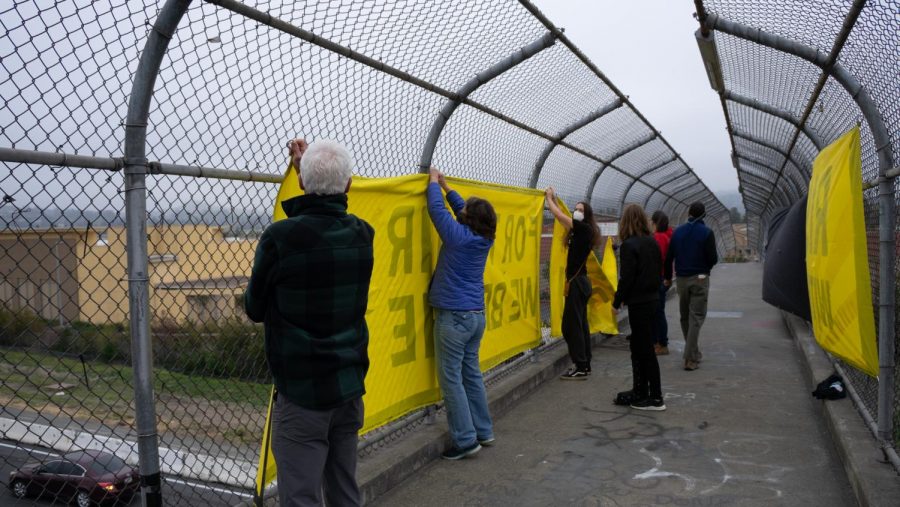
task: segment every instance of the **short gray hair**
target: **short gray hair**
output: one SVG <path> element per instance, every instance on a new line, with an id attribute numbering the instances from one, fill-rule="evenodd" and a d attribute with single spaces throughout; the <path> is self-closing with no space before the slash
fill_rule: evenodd
<path id="1" fill-rule="evenodd" d="M 328 139 L 321 139 L 311 143 L 301 158 L 300 167 L 300 173 L 306 193 L 310 194 L 331 195 L 344 193 L 348 182 L 351 177 L 354 162 L 351 154 L 343 145 L 336 141 Z"/>

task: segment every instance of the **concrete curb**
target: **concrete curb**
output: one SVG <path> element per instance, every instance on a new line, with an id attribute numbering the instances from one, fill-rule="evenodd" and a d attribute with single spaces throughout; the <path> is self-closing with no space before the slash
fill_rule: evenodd
<path id="1" fill-rule="evenodd" d="M 860 507 L 896 507 L 900 494 L 900 479 L 891 464 L 885 461 L 883 452 L 880 448 L 878 442 L 865 425 L 849 398 L 843 400 L 821 401 L 822 413 Z M 782 312 L 785 323 L 802 355 L 804 368 L 810 391 L 822 380 L 834 373 L 834 367 L 826 353 L 817 343 L 807 323 L 794 315 Z"/>
<path id="2" fill-rule="evenodd" d="M 419 429 L 390 446 L 380 450 L 372 456 L 359 460 L 357 475 L 364 505 L 370 503 L 414 474 L 433 460 L 440 459 L 441 454 L 451 443 L 445 420 Z M 543 352 L 518 371 L 506 377 L 488 391 L 488 400 L 492 418 L 500 417 L 545 382 L 554 379 L 571 364 L 566 348 L 559 339 L 559 345 Z M 620 332 L 628 325 L 627 312 L 621 312 L 618 319 Z M 592 335 L 592 345 L 595 347 L 607 339 L 605 335 Z"/>

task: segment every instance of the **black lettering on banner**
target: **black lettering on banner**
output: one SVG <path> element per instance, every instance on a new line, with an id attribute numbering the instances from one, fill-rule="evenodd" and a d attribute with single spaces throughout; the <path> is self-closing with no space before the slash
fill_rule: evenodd
<path id="1" fill-rule="evenodd" d="M 525 278 L 520 284 L 520 289 L 522 294 L 519 299 L 523 301 L 522 306 L 524 309 L 524 317 L 534 316 L 538 314 L 538 300 L 536 296 L 537 290 L 537 284 L 533 285 L 533 278 Z"/>
<path id="2" fill-rule="evenodd" d="M 830 283 L 810 276 L 810 298 L 811 302 L 817 310 L 816 314 L 819 318 L 821 324 L 826 328 L 831 329 L 833 325 L 830 296 Z"/>
<path id="3" fill-rule="evenodd" d="M 525 216 L 519 216 L 516 222 L 515 237 L 515 252 L 517 261 L 521 262 L 523 260 L 525 253 L 525 243 L 526 237 Z"/>
<path id="4" fill-rule="evenodd" d="M 510 281 L 510 289 L 513 297 L 510 303 L 511 309 L 508 320 L 509 323 L 531 316 L 537 315 L 537 301 L 532 278 L 521 278 Z"/>
<path id="5" fill-rule="evenodd" d="M 411 206 L 399 206 L 394 209 L 388 222 L 387 231 L 388 238 L 392 246 L 391 262 L 389 273 L 391 277 L 397 274 L 401 251 L 403 254 L 403 273 L 408 274 L 412 273 L 412 246 L 413 216 L 415 209 Z M 397 231 L 398 223 L 404 234 L 398 235 Z"/>
<path id="6" fill-rule="evenodd" d="M 522 286 L 522 279 L 515 279 L 510 282 L 512 292 L 514 296 L 511 301 L 511 310 L 509 316 L 509 322 L 511 323 L 521 318 L 522 312 L 521 308 Z"/>
<path id="7" fill-rule="evenodd" d="M 534 216 L 531 222 L 530 226 L 528 230 L 528 236 L 532 238 L 537 239 L 539 228 L 540 230 L 540 223 L 542 219 L 542 214 L 537 214 L 539 215 Z"/>
<path id="8" fill-rule="evenodd" d="M 402 311 L 404 314 L 402 322 L 394 326 L 393 333 L 394 338 L 405 339 L 405 348 L 391 355 L 392 366 L 395 367 L 414 362 L 416 358 L 416 351 L 415 347 L 416 337 L 416 330 L 414 298 L 410 295 L 392 298 L 388 301 L 390 312 Z"/>
<path id="9" fill-rule="evenodd" d="M 810 250 L 812 254 L 823 256 L 827 256 L 828 252 L 827 241 L 827 222 L 828 204 L 830 199 L 831 189 L 832 166 L 828 166 L 825 170 L 819 186 L 816 190 L 816 197 L 813 210 L 813 227 L 811 236 L 812 242 L 810 246 Z"/>
<path id="10" fill-rule="evenodd" d="M 489 308 L 487 309 L 489 322 L 489 329 L 495 329 L 503 325 L 503 305 L 507 291 L 506 285 L 503 281 L 494 286 Z"/>

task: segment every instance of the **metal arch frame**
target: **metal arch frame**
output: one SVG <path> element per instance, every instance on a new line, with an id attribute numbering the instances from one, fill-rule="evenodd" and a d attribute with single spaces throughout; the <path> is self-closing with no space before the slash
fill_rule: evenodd
<path id="1" fill-rule="evenodd" d="M 804 125 L 828 79 L 833 78 L 843 87 L 854 101 L 867 122 L 872 134 L 879 163 L 879 277 L 879 377 L 891 380 L 879 382 L 877 435 L 880 440 L 887 441 L 892 438 L 893 416 L 893 387 L 895 364 L 894 352 L 895 342 L 895 289 L 897 281 L 893 273 L 896 260 L 896 215 L 893 182 L 887 174 L 893 166 L 892 146 L 890 136 L 878 107 L 868 92 L 854 76 L 838 62 L 838 56 L 865 5 L 866 0 L 855 0 L 845 17 L 844 22 L 829 54 L 781 36 L 724 19 L 714 14 L 701 16 L 701 25 L 801 58 L 819 67 L 823 71 L 800 122 Z M 787 151 L 793 150 L 799 135 L 798 128 Z M 781 177 L 782 168 L 773 187 Z"/>
<path id="2" fill-rule="evenodd" d="M 802 173 L 796 172 L 792 172 L 790 176 L 785 179 L 792 190 L 794 195 L 799 198 L 806 194 L 809 180 L 804 178 Z M 740 164 L 741 160 L 766 168 L 775 173 L 777 170 L 768 163 L 760 159 L 748 156 L 755 153 L 751 152 L 747 154 L 737 153 L 732 153 L 732 162 L 736 170 L 743 171 Z M 795 178 L 799 175 L 801 179 L 800 184 Z"/>
<path id="3" fill-rule="evenodd" d="M 700 195 L 705 192 L 709 191 L 705 188 L 701 188 L 691 193 L 686 195 L 685 198 L 678 200 L 687 207 L 690 207 L 687 203 L 691 201 L 696 200 L 695 197 Z M 674 197 L 670 195 L 663 204 L 662 208 L 666 209 L 668 202 Z"/>
<path id="4" fill-rule="evenodd" d="M 672 183 L 685 176 L 695 174 L 687 168 L 684 172 L 679 173 L 673 177 L 671 177 L 660 184 L 661 187 Z M 648 205 L 650 201 L 657 192 L 659 192 L 659 189 L 654 189 L 644 202 L 644 208 Z M 672 198 L 668 194 L 664 194 L 669 198 Z M 664 205 L 668 200 L 664 201 Z"/>
<path id="5" fill-rule="evenodd" d="M 744 161 L 769 169 L 774 173 L 776 170 L 767 163 L 765 162 L 740 153 L 735 153 L 734 156 L 737 162 Z M 782 192 L 787 197 L 791 197 L 787 194 L 792 193 L 794 197 L 798 198 L 802 197 L 803 193 L 795 180 L 788 178 L 784 180 L 790 184 L 786 186 L 793 192 Z"/>
<path id="6" fill-rule="evenodd" d="M 124 184 L 126 219 L 126 243 L 130 323 L 135 399 L 135 414 L 138 437 L 138 455 L 141 478 L 141 493 L 147 506 L 156 507 L 162 505 L 157 426 L 153 385 L 152 358 L 149 327 L 149 265 L 146 226 L 147 200 L 146 177 L 149 171 L 146 149 L 147 123 L 156 80 L 169 44 L 189 6 L 191 0 L 168 0 L 161 10 L 148 36 L 137 67 L 128 104 L 124 141 Z"/>
<path id="7" fill-rule="evenodd" d="M 456 93 L 454 98 L 448 99 L 442 107 L 430 130 L 422 151 L 419 166 L 419 173 L 427 173 L 432 163 L 433 154 L 445 126 L 457 108 L 474 92 L 482 86 L 498 76 L 555 44 L 557 36 L 551 32 L 547 32 L 538 39 L 515 51 L 514 53 L 481 72 L 464 84 Z"/>
<path id="8" fill-rule="evenodd" d="M 780 109 L 767 103 L 761 102 L 752 98 L 743 96 L 728 90 L 724 90 L 723 95 L 724 99 L 776 117 L 785 121 L 801 131 L 813 144 L 819 150 L 825 147 L 824 141 L 807 125 L 802 123 L 789 112 Z"/>
<path id="9" fill-rule="evenodd" d="M 591 179 L 586 191 L 585 198 L 587 202 L 591 201 L 597 181 L 606 168 L 606 167 L 613 166 L 616 160 L 629 153 L 655 140 L 659 135 L 658 131 L 653 130 L 650 134 L 635 141 L 618 152 L 614 153 L 609 162 L 601 166 L 595 173 Z M 638 178 L 624 171 L 621 171 L 635 180 Z"/>
<path id="10" fill-rule="evenodd" d="M 673 181 L 678 181 L 678 179 L 690 174 L 694 174 L 689 169 L 685 168 L 684 172 L 680 173 L 676 176 L 674 178 L 670 178 L 663 184 L 666 185 Z M 650 204 L 650 202 L 656 194 L 660 193 L 659 191 L 655 190 L 649 194 L 645 200 L 643 205 L 645 210 Z M 667 197 L 668 197 L 668 194 L 662 194 Z"/>
<path id="11" fill-rule="evenodd" d="M 800 174 L 808 181 L 811 177 L 811 167 L 799 163 L 796 159 L 785 152 L 775 145 L 763 139 L 750 134 L 734 130 L 732 133 L 734 137 L 742 139 L 746 141 L 751 142 L 772 150 L 791 162 Z"/>
<path id="12" fill-rule="evenodd" d="M 678 160 L 678 154 L 672 154 L 674 155 L 637 175 L 627 187 L 622 195 L 622 198 L 620 202 L 620 210 L 624 205 L 630 191 L 638 180 L 641 180 L 648 175 Z"/>
<path id="13" fill-rule="evenodd" d="M 608 87 L 618 96 L 622 99 L 624 104 L 638 116 L 651 131 L 657 131 L 654 127 L 638 109 L 633 105 L 625 94 L 621 92 L 593 62 L 557 27 L 529 0 L 519 0 L 519 3 L 537 19 L 549 30 L 556 33 L 560 41 L 564 45 Z M 661 141 L 668 147 L 670 151 L 677 154 L 677 152 L 661 134 L 657 132 Z M 709 190 L 710 194 L 715 198 L 715 194 L 710 190 L 702 180 L 698 178 L 699 183 Z M 689 165 L 679 156 L 679 158 L 686 167 L 693 172 Z M 619 169 L 612 164 L 608 164 L 612 168 Z"/>
<path id="14" fill-rule="evenodd" d="M 761 176 L 746 171 L 742 174 L 746 177 L 746 182 L 753 184 L 753 186 L 757 187 L 763 191 L 766 191 L 767 187 L 763 184 L 769 181 Z M 774 193 L 774 192 L 770 194 L 770 198 L 777 199 L 779 206 L 785 206 L 786 204 L 791 202 L 791 197 L 785 192 L 780 192 Z"/>
<path id="15" fill-rule="evenodd" d="M 544 150 L 538 158 L 529 181 L 529 187 L 536 188 L 538 182 L 544 166 L 547 160 L 555 148 L 561 143 L 570 135 L 584 127 L 614 111 L 621 107 L 624 103 L 621 98 L 617 96 L 612 102 L 565 128 L 546 146 Z"/>

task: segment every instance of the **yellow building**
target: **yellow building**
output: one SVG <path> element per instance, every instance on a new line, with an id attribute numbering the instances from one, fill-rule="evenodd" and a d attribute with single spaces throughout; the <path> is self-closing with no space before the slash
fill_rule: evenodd
<path id="1" fill-rule="evenodd" d="M 0 230 L 0 302 L 8 310 L 26 309 L 45 318 L 65 322 L 76 320 L 99 324 L 127 321 L 128 305 L 125 230 L 121 225 L 102 230 L 82 228 L 17 231 Z M 249 277 L 256 245 L 256 239 L 226 237 L 222 227 L 202 225 L 168 225 L 148 227 L 149 276 L 151 320 L 156 323 L 202 322 L 244 315 L 240 299 Z"/>

